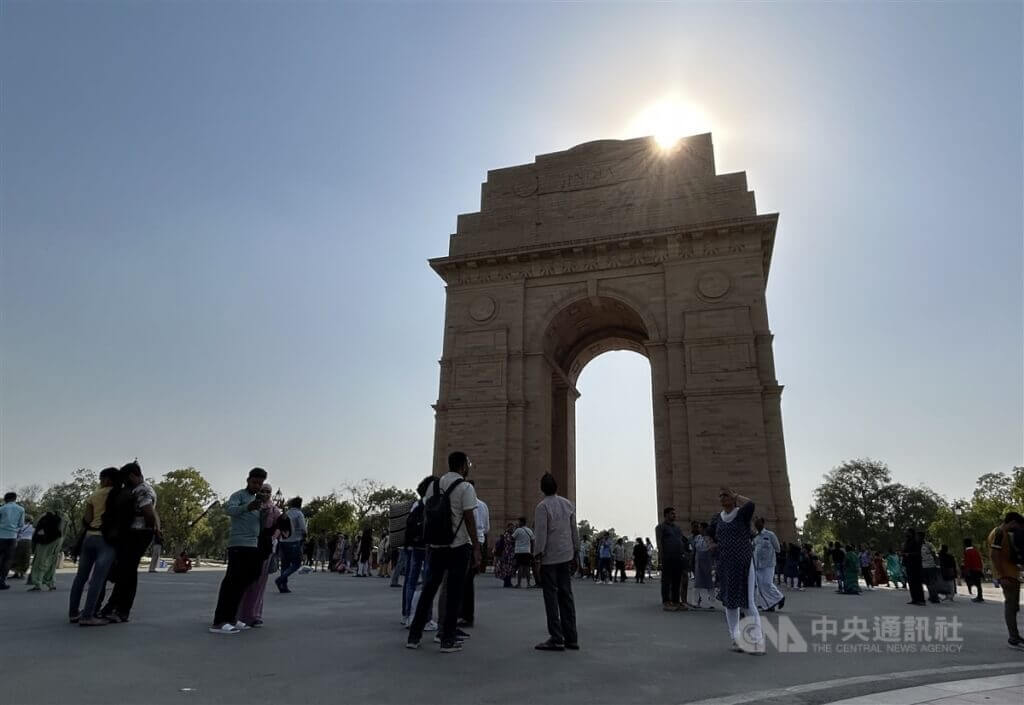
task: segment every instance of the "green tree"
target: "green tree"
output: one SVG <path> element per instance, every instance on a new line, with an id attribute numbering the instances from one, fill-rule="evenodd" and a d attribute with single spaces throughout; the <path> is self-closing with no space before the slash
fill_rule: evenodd
<path id="1" fill-rule="evenodd" d="M 199 471 L 192 467 L 167 472 L 163 478 L 155 487 L 157 495 L 157 509 L 161 522 L 161 527 L 164 538 L 164 550 L 172 556 L 183 550 L 194 550 L 199 534 L 202 515 L 210 504 L 217 496 L 210 484 Z"/>
<path id="2" fill-rule="evenodd" d="M 344 490 L 348 495 L 348 500 L 354 508 L 356 518 L 360 526 L 369 523 L 375 537 L 388 527 L 388 512 L 392 504 L 414 500 L 418 495 L 412 490 L 402 490 L 394 486 L 385 486 L 380 482 L 369 479 L 363 479 L 358 483 L 345 486 Z"/>
<path id="3" fill-rule="evenodd" d="M 991 530 L 1000 523 L 1009 510 L 1024 511 L 1024 467 L 1015 467 L 1008 473 L 985 473 L 977 479 L 975 489 L 970 499 L 959 499 L 939 513 L 929 530 L 935 539 L 950 546 L 955 552 L 959 552 L 964 537 L 971 537 L 986 563 L 988 554 L 987 537 Z"/>
<path id="4" fill-rule="evenodd" d="M 31 484 L 18 487 L 12 489 L 18 496 L 18 503 L 24 508 L 26 516 L 37 520 L 43 512 L 40 502 L 43 492 L 42 486 L 38 484 Z"/>
<path id="5" fill-rule="evenodd" d="M 354 505 L 347 501 L 341 500 L 333 493 L 326 497 L 316 499 L 323 500 L 318 503 L 316 512 L 308 519 L 307 528 L 309 535 L 324 538 L 330 535 L 340 533 L 351 536 L 357 533 L 359 528 L 359 523 Z"/>
<path id="6" fill-rule="evenodd" d="M 589 540 L 596 534 L 594 529 L 588 520 L 580 520 L 578 523 L 578 533 L 581 540 L 585 539 Z"/>
<path id="7" fill-rule="evenodd" d="M 86 500 L 96 488 L 98 483 L 96 473 L 89 469 L 79 468 L 73 472 L 70 481 L 51 485 L 42 495 L 39 501 L 40 508 L 44 511 L 51 511 L 62 517 L 65 523 L 62 551 L 69 552 L 74 546 L 80 531 Z"/>
<path id="8" fill-rule="evenodd" d="M 302 511 L 307 520 L 312 518 L 325 507 L 338 501 L 337 497 L 334 493 L 324 496 L 315 496 L 310 501 L 303 503 Z"/>
<path id="9" fill-rule="evenodd" d="M 813 546 L 818 548 L 822 547 L 838 538 L 835 534 L 831 522 L 827 519 L 813 506 L 807 516 L 801 528 L 801 543 L 809 543 Z"/>
<path id="10" fill-rule="evenodd" d="M 873 539 L 877 548 L 883 550 L 890 548 L 897 549 L 902 543 L 906 528 L 914 528 L 918 530 L 925 530 L 936 520 L 941 510 L 948 509 L 948 505 L 945 499 L 927 487 L 910 488 L 898 483 L 884 488 L 881 495 L 885 510 L 885 522 L 876 526 Z"/>
<path id="11" fill-rule="evenodd" d="M 223 510 L 221 505 L 217 502 L 197 524 L 195 529 L 193 549 L 195 555 L 212 558 L 219 560 L 226 560 L 227 546 L 230 533 L 230 518 Z"/>
<path id="12" fill-rule="evenodd" d="M 856 544 L 867 543 L 877 538 L 879 527 L 884 527 L 883 534 L 888 534 L 892 529 L 888 524 L 889 514 L 885 501 L 890 498 L 885 491 L 891 482 L 891 474 L 886 464 L 872 459 L 848 460 L 825 475 L 825 482 L 815 490 L 809 517 L 816 528 L 827 524 L 836 538 L 844 542 Z"/>

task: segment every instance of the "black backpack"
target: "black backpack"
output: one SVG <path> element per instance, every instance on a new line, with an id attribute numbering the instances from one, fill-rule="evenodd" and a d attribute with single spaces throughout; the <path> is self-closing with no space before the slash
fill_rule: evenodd
<path id="1" fill-rule="evenodd" d="M 111 491 L 106 500 L 105 509 L 101 519 L 101 533 L 106 541 L 111 545 L 115 545 L 129 534 L 135 515 L 135 501 L 131 489 L 124 487 Z"/>
<path id="2" fill-rule="evenodd" d="M 34 542 L 43 545 L 49 545 L 62 536 L 61 527 L 61 518 L 52 512 L 47 512 L 36 522 L 34 537 Z"/>
<path id="3" fill-rule="evenodd" d="M 424 527 L 425 527 L 424 507 L 423 501 L 418 501 L 413 507 L 407 516 L 405 531 L 405 546 L 413 548 L 421 548 L 425 547 Z"/>
<path id="4" fill-rule="evenodd" d="M 275 528 L 280 533 L 283 538 L 287 538 L 291 536 L 293 530 L 291 520 L 287 513 L 287 512 L 281 514 L 277 520 Z"/>
<path id="5" fill-rule="evenodd" d="M 459 478 L 452 482 L 448 489 L 442 492 L 440 486 L 440 478 L 433 478 L 433 493 L 424 501 L 424 540 L 426 544 L 438 546 L 447 546 L 451 544 L 464 519 L 460 517 L 459 524 L 453 529 L 451 521 L 452 515 L 450 493 L 465 480 Z"/>

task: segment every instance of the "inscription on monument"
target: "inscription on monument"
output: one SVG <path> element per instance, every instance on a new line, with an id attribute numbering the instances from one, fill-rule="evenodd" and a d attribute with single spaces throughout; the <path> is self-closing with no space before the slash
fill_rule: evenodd
<path id="1" fill-rule="evenodd" d="M 484 388 L 498 387 L 503 384 L 503 365 L 500 361 L 493 362 L 462 362 L 455 365 L 456 388 L 460 390 L 468 390 Z"/>

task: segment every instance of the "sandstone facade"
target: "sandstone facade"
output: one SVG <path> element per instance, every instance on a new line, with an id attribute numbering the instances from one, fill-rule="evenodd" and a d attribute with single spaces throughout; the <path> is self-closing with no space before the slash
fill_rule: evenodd
<path id="1" fill-rule="evenodd" d="M 675 505 L 682 520 L 707 520 L 718 508 L 717 487 L 728 484 L 757 501 L 759 513 L 786 539 L 796 534 L 787 473 L 780 406 L 782 388 L 776 380 L 765 295 L 778 214 L 758 215 L 744 173 L 716 175 L 711 134 L 688 137 L 672 152 L 661 151 L 650 139 L 593 142 L 536 158 L 535 163 L 490 171 L 482 188 L 481 211 L 459 216 L 449 255 L 429 262 L 447 284 L 446 318 L 435 434 L 434 472 L 444 471 L 448 451 L 462 449 L 472 457 L 478 491 L 491 507 L 492 533 L 519 515 L 530 516 L 539 496 L 539 477 L 549 469 L 558 479 L 563 494 L 575 500 L 575 383 L 584 366 L 603 351 L 629 349 L 646 355 L 651 364 L 658 506 Z"/>

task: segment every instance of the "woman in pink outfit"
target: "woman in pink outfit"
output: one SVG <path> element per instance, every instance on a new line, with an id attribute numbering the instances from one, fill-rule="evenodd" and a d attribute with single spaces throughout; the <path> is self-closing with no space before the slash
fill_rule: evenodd
<path id="1" fill-rule="evenodd" d="M 245 592 L 239 610 L 238 621 L 249 627 L 261 627 L 263 623 L 262 613 L 265 589 L 269 574 L 269 568 L 273 552 L 264 560 L 260 576 Z M 264 531 L 269 532 L 272 543 L 276 541 L 278 533 L 276 529 L 277 522 L 282 513 L 278 507 L 271 500 L 272 488 L 269 484 L 265 484 L 260 488 L 259 497 L 263 503 L 261 509 L 261 525 Z"/>

